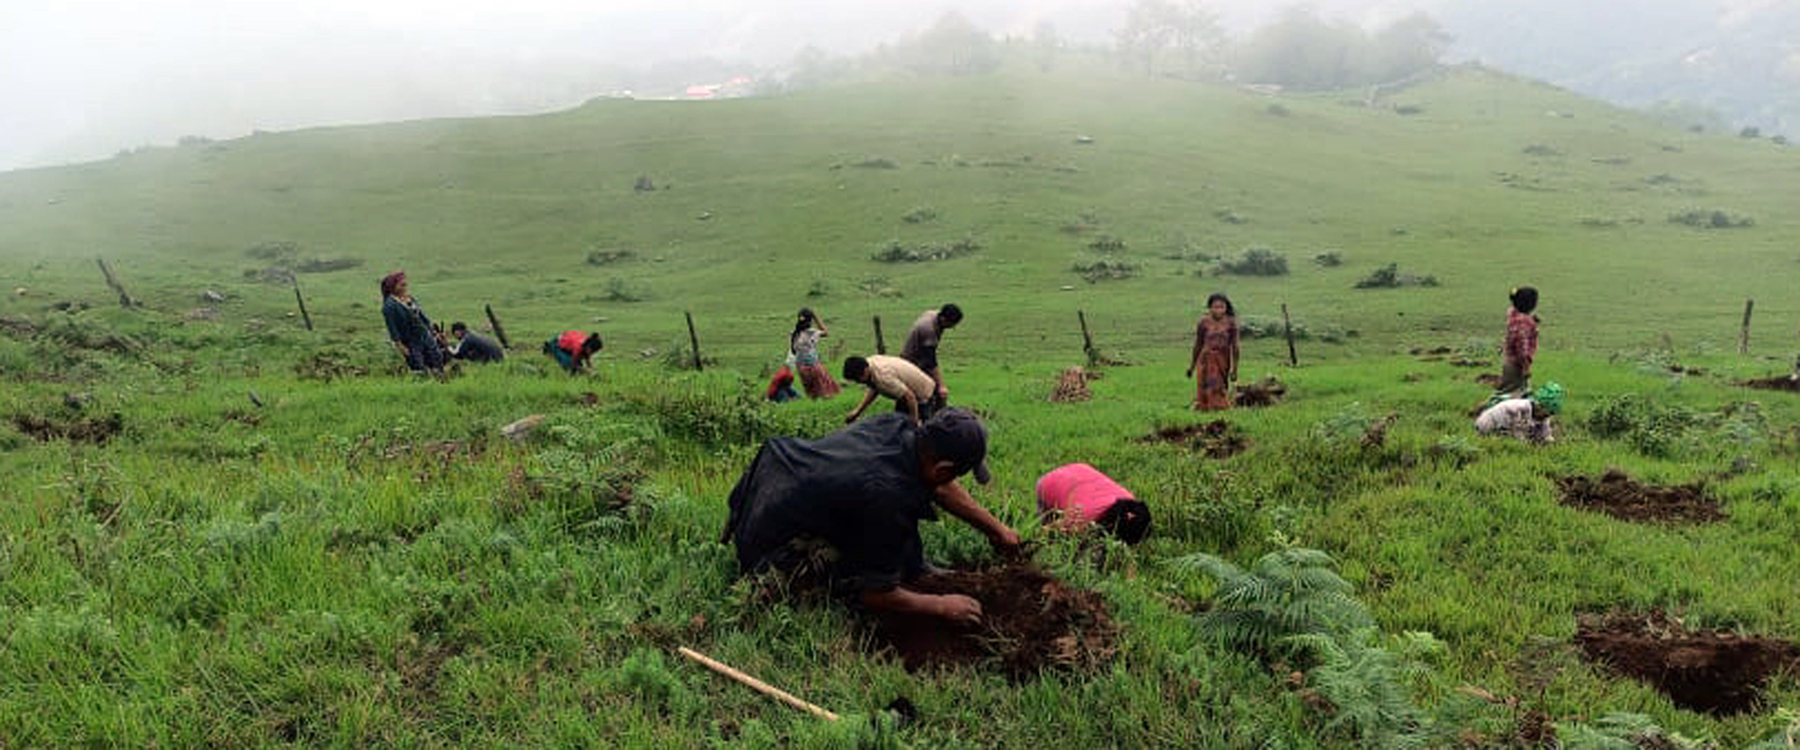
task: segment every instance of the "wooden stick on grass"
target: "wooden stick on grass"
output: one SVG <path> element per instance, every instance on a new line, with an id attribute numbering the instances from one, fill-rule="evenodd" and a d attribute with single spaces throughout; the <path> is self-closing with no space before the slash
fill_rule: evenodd
<path id="1" fill-rule="evenodd" d="M 829 721 L 838 721 L 840 717 L 832 712 L 798 698 L 786 692 L 765 683 L 738 670 L 686 647 L 678 648 L 680 654 L 720 674 L 730 678 L 765 695 L 776 699 L 792 707 Z"/>

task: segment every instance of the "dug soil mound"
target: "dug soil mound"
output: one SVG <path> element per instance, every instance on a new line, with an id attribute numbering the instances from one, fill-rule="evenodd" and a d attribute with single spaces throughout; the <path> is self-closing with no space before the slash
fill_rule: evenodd
<path id="1" fill-rule="evenodd" d="M 1764 684 L 1778 672 L 1800 673 L 1800 647 L 1788 641 L 1703 629 L 1688 630 L 1680 620 L 1658 611 L 1645 615 L 1622 612 L 1580 615 L 1575 641 L 1589 660 L 1604 664 L 1613 670 L 1655 687 L 1680 707 L 1717 716 L 1745 713 L 1754 709 Z"/>
<path id="2" fill-rule="evenodd" d="M 1166 427 L 1138 440 L 1143 443 L 1167 443 L 1183 446 L 1200 452 L 1212 458 L 1227 458 L 1243 452 L 1250 447 L 1250 440 L 1235 426 L 1223 420 L 1218 420 L 1209 423 L 1174 427 Z"/>
<path id="3" fill-rule="evenodd" d="M 1643 485 L 1617 469 L 1611 469 L 1599 477 L 1569 476 L 1555 479 L 1562 491 L 1563 505 L 1607 514 L 1621 520 L 1660 523 L 1707 523 L 1723 520 L 1726 516 L 1716 501 L 1705 493 L 1703 483 L 1675 486 Z"/>
<path id="4" fill-rule="evenodd" d="M 40 441 L 65 440 L 103 445 L 123 430 L 124 422 L 121 414 L 115 413 L 103 416 L 62 421 L 31 415 L 17 415 L 10 420 L 20 432 Z"/>
<path id="5" fill-rule="evenodd" d="M 1089 381 L 1098 379 L 1101 374 L 1088 371 L 1081 367 L 1069 367 L 1061 373 L 1049 399 L 1051 402 L 1064 403 L 1089 401 L 1092 396 L 1088 385 Z"/>
<path id="6" fill-rule="evenodd" d="M 1756 389 L 1795 392 L 1800 392 L 1800 381 L 1788 376 L 1741 381 L 1740 386 Z"/>
<path id="7" fill-rule="evenodd" d="M 1239 385 L 1234 398 L 1234 405 L 1241 407 L 1265 407 L 1274 405 L 1284 400 L 1288 390 L 1284 383 L 1272 377 L 1259 382 Z"/>
<path id="8" fill-rule="evenodd" d="M 995 667 L 1015 681 L 1024 681 L 1047 669 L 1088 670 L 1109 663 L 1116 653 L 1117 628 L 1100 593 L 1072 588 L 1029 564 L 1015 563 L 978 570 L 936 573 L 909 584 L 909 588 L 929 594 L 966 594 L 982 604 L 982 624 L 971 628 L 958 628 L 933 617 L 884 614 L 875 619 L 876 641 L 894 649 L 909 670 L 948 665 L 971 664 Z"/>

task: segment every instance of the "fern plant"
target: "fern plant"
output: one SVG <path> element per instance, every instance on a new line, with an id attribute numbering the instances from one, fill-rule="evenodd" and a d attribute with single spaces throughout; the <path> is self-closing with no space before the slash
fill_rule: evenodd
<path id="1" fill-rule="evenodd" d="M 1637 750 L 1644 747 L 1669 748 L 1673 750 L 1715 750 L 1718 746 L 1713 742 L 1688 738 L 1678 733 L 1667 732 L 1646 715 L 1629 713 L 1612 713 L 1604 716 L 1590 723 L 1557 723 L 1557 734 L 1566 750 Z"/>
<path id="2" fill-rule="evenodd" d="M 1340 638 L 1323 635 L 1294 636 L 1293 643 L 1310 651 L 1320 662 L 1308 675 L 1313 690 L 1333 707 L 1323 729 L 1327 733 L 1338 733 L 1361 740 L 1363 745 L 1387 748 L 1431 747 L 1434 738 L 1426 733 L 1429 722 L 1412 702 L 1406 684 L 1430 670 L 1423 659 L 1444 651 L 1443 644 L 1428 633 L 1409 632 L 1395 638 L 1397 649 L 1386 648 L 1380 630 L 1370 627 L 1357 629 Z"/>
<path id="3" fill-rule="evenodd" d="M 1373 624 L 1367 608 L 1352 596 L 1352 586 L 1332 571 L 1333 559 L 1322 551 L 1300 548 L 1288 548 L 1264 555 L 1247 571 L 1216 556 L 1199 553 L 1176 559 L 1174 564 L 1212 576 L 1220 583 L 1214 607 L 1200 616 L 1200 625 L 1231 647 L 1269 657 L 1298 655 L 1307 648 L 1296 637 L 1318 635 L 1333 637 Z"/>

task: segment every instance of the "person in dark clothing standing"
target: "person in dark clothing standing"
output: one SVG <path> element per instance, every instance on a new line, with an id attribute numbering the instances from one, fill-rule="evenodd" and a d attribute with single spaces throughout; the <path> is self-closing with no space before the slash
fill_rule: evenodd
<path id="1" fill-rule="evenodd" d="M 449 351 L 452 358 L 484 363 L 491 362 L 502 362 L 505 358 L 505 353 L 498 343 L 492 339 L 469 330 L 464 322 L 452 323 L 451 334 L 458 341 Z"/>
<path id="2" fill-rule="evenodd" d="M 404 271 L 397 271 L 384 277 L 380 284 L 383 297 L 382 311 L 390 341 L 402 356 L 408 368 L 414 372 L 428 372 L 442 377 L 445 360 L 437 332 L 417 301 L 410 294 L 410 289 Z"/>
<path id="3" fill-rule="evenodd" d="M 928 572 L 917 524 L 935 519 L 939 507 L 981 531 L 998 550 L 1017 551 L 1020 536 L 976 503 L 956 479 L 979 465 L 986 454 L 986 434 L 978 419 L 967 411 L 951 408 L 919 426 L 900 413 L 881 414 L 814 441 L 784 436 L 767 440 L 729 496 L 730 515 L 721 541 L 733 543 L 742 573 L 769 571 L 821 573 L 834 593 L 856 595 L 862 604 L 873 610 L 930 615 L 966 625 L 980 622 L 981 605 L 970 597 L 930 595 L 908 589 L 906 583 Z"/>
<path id="4" fill-rule="evenodd" d="M 901 356 L 912 363 L 931 377 L 936 385 L 936 392 L 932 400 L 933 406 L 940 407 L 947 402 L 948 393 L 938 362 L 937 351 L 943 332 L 955 327 L 963 320 L 963 313 L 956 304 L 945 304 L 939 309 L 926 311 L 914 323 L 903 345 Z"/>

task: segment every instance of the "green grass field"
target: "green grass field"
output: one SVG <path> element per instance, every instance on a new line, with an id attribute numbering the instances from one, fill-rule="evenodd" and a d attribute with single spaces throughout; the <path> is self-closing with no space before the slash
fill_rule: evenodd
<path id="1" fill-rule="evenodd" d="M 1189 613 L 1215 593 L 1209 579 L 1170 562 L 1200 551 L 1245 564 L 1286 545 L 1328 551 L 1385 634 L 1428 631 L 1446 648 L 1401 684 L 1421 718 L 1408 735 L 1423 746 L 1509 746 L 1520 711 L 1542 710 L 1572 737 L 1606 713 L 1643 713 L 1672 732 L 1742 748 L 1787 726 L 1773 708 L 1800 706 L 1800 679 L 1776 678 L 1760 712 L 1724 719 L 1678 709 L 1654 690 L 1582 661 L 1569 644 L 1577 613 L 1618 607 L 1679 610 L 1691 624 L 1799 640 L 1800 398 L 1733 387 L 1731 381 L 1787 372 L 1794 347 L 1800 223 L 1792 214 L 1800 156 L 1766 142 L 1678 133 L 1604 105 L 1478 70 L 1461 69 L 1365 108 L 1361 94 L 1265 97 L 1219 88 L 1125 78 L 1027 75 L 905 82 L 718 103 L 602 101 L 558 115 L 314 130 L 136 153 L 102 163 L 0 174 L 0 376 L 0 540 L 0 746 L 405 745 L 1084 747 L 1362 747 L 1380 744 L 1251 656 L 1219 644 Z M 1124 633 L 1111 669 L 1015 684 L 979 668 L 914 674 L 872 651 L 852 612 L 829 603 L 766 601 L 716 541 L 727 492 L 763 436 L 829 432 L 854 402 L 761 405 L 761 375 L 780 360 L 794 309 L 813 305 L 833 327 L 831 361 L 873 349 L 869 318 L 879 314 L 895 347 L 915 314 L 949 300 L 970 313 L 943 349 L 954 397 L 989 416 L 996 481 L 975 496 L 1044 546 L 1038 560 L 1072 583 L 1104 592 Z M 1279 407 L 1228 414 L 1253 444 L 1224 461 L 1135 441 L 1158 427 L 1196 423 L 1182 361 L 1201 300 L 1226 290 L 1249 321 L 1278 320 L 1283 302 L 1310 334 L 1293 369 L 1276 338 L 1246 344 L 1244 377 L 1280 376 L 1293 396 Z M 1407 353 L 1444 345 L 1479 355 L 1499 342 L 1510 285 L 1544 290 L 1539 380 L 1560 380 L 1572 393 L 1558 444 L 1542 448 L 1472 437 L 1465 412 L 1487 394 L 1468 370 Z M 400 378 L 383 339 L 375 279 L 400 267 L 433 317 L 478 325 L 492 303 L 515 341 L 514 361 L 436 383 Z M 1037 475 L 1066 461 L 1089 461 L 1133 488 L 1158 514 L 1151 541 L 1104 556 L 1037 531 L 1031 491 Z M 1670 485 L 1706 478 L 1730 518 L 1700 526 L 1637 525 L 1559 505 L 1553 477 L 1611 468 Z M 247 250 L 289 241 L 302 259 L 359 258 L 362 268 L 298 276 L 319 331 L 301 329 L 289 288 L 246 278 L 269 264 Z M 851 718 L 828 726 L 681 661 L 673 646 L 690 645 Z M 1087 404 L 1046 403 L 1058 369 L 1083 362 L 1075 311 L 1085 310 L 1101 349 L 1139 365 L 1107 369 Z M 103 446 L 24 436 L 13 417 L 68 420 L 65 392 L 92 394 L 81 418 L 118 413 L 123 431 Z M 575 380 L 545 369 L 536 342 L 565 327 L 598 328 L 609 341 L 596 375 Z M 1628 393 L 1692 419 L 1610 437 L 1594 419 Z M 871 261 L 885 243 L 946 243 L 970 237 L 981 247 L 970 257 L 906 265 Z M 1254 245 L 1287 255 L 1286 277 L 1219 277 L 1202 255 L 1235 256 Z M 951 520 L 926 532 L 932 559 L 971 564 L 990 555 L 977 534 Z M 637 482 L 636 502 L 618 513 L 594 505 L 591 488 L 533 487 L 545 475 Z M 718 368 L 680 373 L 662 360 L 685 335 L 684 310 Z M 1386 264 L 1440 280 L 1437 287 L 1353 291 L 1354 282 Z M 1667 221 L 1690 207 L 1754 217 L 1750 228 L 1706 230 Z M 1135 266 L 1134 277 L 1088 284 L 1070 267 L 1106 254 Z M 919 705 L 916 725 L 874 732 L 868 719 L 899 695 Z M 1377 449 L 1334 435 L 1391 411 L 1400 419 Z M 144 307 L 122 311 L 100 280 L 93 258 L 106 257 Z M 532 412 L 551 420 L 531 443 L 512 445 L 497 428 Z M 1744 299 L 1756 299 L 1753 357 L 1734 354 Z M 1519 710 L 1471 698 L 1465 685 L 1520 700 Z M 610 266 L 585 262 L 597 250 L 634 253 Z M 1335 249 L 1345 264 L 1321 268 L 1312 256 Z M 1669 375 L 1673 359 L 1707 375 Z"/>

